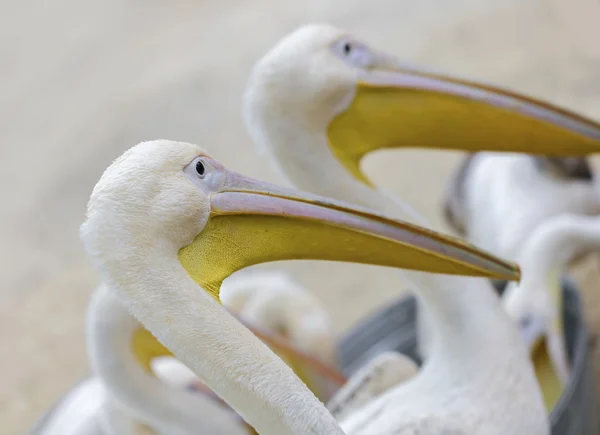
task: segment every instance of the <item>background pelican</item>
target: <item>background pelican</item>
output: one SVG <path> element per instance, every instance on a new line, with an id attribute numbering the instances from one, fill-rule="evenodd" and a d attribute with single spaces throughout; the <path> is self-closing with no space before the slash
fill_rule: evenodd
<path id="1" fill-rule="evenodd" d="M 531 275 L 536 277 L 541 267 L 547 267 L 554 255 L 566 255 L 552 252 L 543 252 L 549 246 L 562 251 L 559 241 L 568 241 L 556 235 L 548 236 L 550 229 L 559 223 L 545 225 L 546 221 L 564 213 L 571 213 L 579 215 L 594 215 L 600 213 L 600 188 L 589 165 L 583 157 L 553 158 L 515 154 L 475 153 L 465 158 L 453 175 L 448 185 L 443 203 L 444 213 L 449 224 L 458 232 L 472 242 L 485 247 L 496 254 L 512 258 L 523 258 L 522 269 L 532 268 Z M 551 298 L 547 296 L 542 305 L 540 295 L 547 292 L 533 291 L 522 291 L 509 305 L 511 313 L 520 324 L 529 346 L 536 344 L 543 329 L 548 337 L 533 355 L 548 408 L 552 408 L 559 398 L 566 380 L 564 345 L 557 344 L 564 338 L 556 328 L 563 323 L 550 322 L 549 318 L 555 319 L 554 310 L 562 315 L 562 295 L 560 291 Z M 558 276 L 551 279 L 552 284 L 560 285 Z M 524 287 L 541 285 L 535 280 Z M 505 282 L 496 282 L 499 288 L 504 287 Z M 555 228 L 566 236 L 561 226 Z M 571 257 L 565 256 L 565 261 L 572 261 Z M 549 283 L 545 283 L 543 288 L 548 288 Z"/>
<path id="2" fill-rule="evenodd" d="M 244 114 L 250 134 L 259 147 L 270 155 L 290 182 L 301 189 L 382 210 L 387 214 L 422 224 L 428 223 L 409 206 L 376 188 L 360 168 L 361 159 L 369 153 L 384 148 L 418 147 L 474 151 L 479 150 L 513 151 L 562 156 L 592 153 L 600 150 L 600 125 L 575 114 L 512 92 L 414 67 L 373 49 L 349 34 L 327 25 L 308 25 L 300 28 L 285 37 L 257 62 L 248 81 L 244 101 Z M 419 312 L 419 351 L 427 358 L 431 340 L 426 309 Z M 412 281 L 413 288 L 423 284 Z"/>
<path id="3" fill-rule="evenodd" d="M 519 263 L 522 267 L 523 277 L 518 285 L 509 283 L 502 303 L 514 319 L 521 324 L 525 341 L 534 353 L 534 360 L 545 362 L 539 365 L 538 376 L 549 408 L 556 402 L 569 375 L 569 364 L 563 330 L 562 313 L 562 297 L 561 274 L 570 263 L 581 256 L 600 249 L 600 216 L 588 216 L 572 214 L 563 214 L 545 219 L 540 223 L 526 240 L 518 255 Z M 549 358 L 539 356 L 547 352 Z"/>
<path id="4" fill-rule="evenodd" d="M 33 434 L 61 434 L 67 431 L 74 434 L 99 433 L 111 435 L 132 434 L 146 427 L 158 434 L 185 435 L 196 433 L 200 426 L 205 434 L 249 434 L 243 421 L 224 404 L 220 405 L 190 370 L 173 358 L 160 358 L 172 354 L 131 316 L 109 288 L 101 286 L 94 294 L 89 307 L 87 327 L 88 351 L 95 378 L 85 381 L 67 394 L 30 433 Z M 239 274 L 227 280 L 221 291 L 227 301 L 224 305 L 242 317 L 253 332 L 283 357 L 315 394 L 324 401 L 345 381 L 344 377 L 332 367 L 311 356 L 310 352 L 323 351 L 323 356 L 333 363 L 334 336 L 328 328 L 329 320 L 326 312 L 313 297 L 307 296 L 306 291 L 283 272 L 264 271 L 257 273 Z M 283 310 L 289 317 L 281 317 L 277 326 L 282 327 L 291 339 L 289 344 L 267 332 L 272 320 L 269 314 L 273 307 Z M 298 352 L 297 345 L 310 353 Z M 246 304 L 252 309 L 243 312 Z M 321 320 L 313 325 L 311 320 Z"/>
<path id="5" fill-rule="evenodd" d="M 324 259 L 360 262 L 444 273 L 518 279 L 519 269 L 458 240 L 321 198 L 253 180 L 226 170 L 199 147 L 189 144 L 158 141 L 143 143 L 129 150 L 107 169 L 91 195 L 86 220 L 81 229 L 83 244 L 105 283 L 114 288 L 123 304 L 166 346 L 262 434 L 344 434 L 330 413 L 281 360 L 222 308 L 218 301 L 221 280 L 240 268 L 262 262 L 286 259 Z M 403 406 L 403 412 L 383 413 L 388 393 L 368 405 L 354 421 L 344 423 L 350 433 L 411 433 L 416 429 L 428 434 L 455 428 L 461 433 L 548 433 L 549 429 L 541 397 L 524 347 L 493 292 L 467 286 L 457 289 L 455 283 L 423 293 L 437 324 L 444 323 L 446 332 L 436 344 L 426 367 L 402 389 L 394 388 L 394 399 Z M 468 309 L 476 302 L 480 310 Z"/>
<path id="6" fill-rule="evenodd" d="M 476 153 L 466 157 L 458 167 L 448 184 L 443 201 L 444 216 L 454 230 L 471 241 L 501 255 L 513 258 L 517 256 L 532 232 L 545 219 L 565 212 L 590 215 L 600 214 L 600 186 L 585 158 L 553 158 L 505 153 Z"/>
<path id="7" fill-rule="evenodd" d="M 494 87 L 447 76 L 404 63 L 387 54 L 375 50 L 348 33 L 328 25 L 306 25 L 286 36 L 256 63 L 248 81 L 244 98 L 244 114 L 250 134 L 260 149 L 271 154 L 285 177 L 308 190 L 339 197 L 347 201 L 359 202 L 392 214 L 407 213 L 376 188 L 360 168 L 361 159 L 369 153 L 381 149 L 414 147 L 474 151 L 508 151 L 559 156 L 578 156 L 600 151 L 600 125 L 575 114 L 536 100 Z"/>
<path id="8" fill-rule="evenodd" d="M 247 430 L 231 411 L 207 396 L 181 388 L 179 374 L 172 366 L 163 368 L 161 374 L 162 380 L 157 379 L 149 370 L 149 363 L 152 357 L 171 353 L 154 340 L 146 336 L 142 327 L 117 298 L 108 286 L 102 285 L 95 292 L 90 303 L 87 319 L 88 352 L 94 376 L 85 380 L 70 391 L 43 417 L 31 431 L 29 435 L 134 435 L 144 431 L 157 434 L 187 435 L 196 433 L 200 426 L 208 434 L 249 434 Z M 169 382 L 173 373 L 177 375 L 174 383 Z"/>

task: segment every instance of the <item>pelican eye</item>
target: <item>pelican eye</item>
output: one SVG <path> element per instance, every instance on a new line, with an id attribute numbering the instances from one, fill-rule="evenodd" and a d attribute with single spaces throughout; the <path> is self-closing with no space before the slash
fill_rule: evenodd
<path id="1" fill-rule="evenodd" d="M 199 178 L 204 178 L 206 174 L 206 168 L 202 160 L 198 160 L 195 166 L 195 171 Z"/>
<path id="2" fill-rule="evenodd" d="M 355 67 L 364 69 L 372 67 L 375 61 L 374 55 L 367 46 L 359 42 L 346 38 L 336 42 L 332 48 L 335 54 L 344 61 Z"/>

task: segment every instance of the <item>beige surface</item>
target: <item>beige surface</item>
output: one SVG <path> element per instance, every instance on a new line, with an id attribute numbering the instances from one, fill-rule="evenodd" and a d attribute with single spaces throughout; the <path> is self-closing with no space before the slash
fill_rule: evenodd
<path id="1" fill-rule="evenodd" d="M 3 268 L 0 284 L 0 425 L 4 434 L 20 434 L 69 386 L 87 372 L 82 329 L 85 305 L 96 279 L 83 255 L 77 236 L 87 197 L 102 170 L 125 149 L 140 140 L 162 137 L 200 143 L 231 168 L 266 180 L 281 181 L 263 160 L 255 155 L 240 118 L 240 96 L 251 64 L 281 36 L 306 21 L 330 21 L 406 58 L 516 88 L 600 118 L 600 61 L 583 57 L 570 45 L 546 1 L 515 1 L 436 0 L 240 1 L 218 2 L 114 0 L 87 2 L 73 0 L 2 2 L 0 6 L 0 122 L 2 211 L 0 252 Z M 331 309 L 340 330 L 397 294 L 389 271 L 343 265 L 303 264 L 287 266 L 319 293 Z M 417 208 L 438 219 L 440 188 L 460 154 L 409 151 L 371 157 L 366 164 L 374 179 L 414 203 Z M 344 291 L 344 304 L 337 302 Z"/>

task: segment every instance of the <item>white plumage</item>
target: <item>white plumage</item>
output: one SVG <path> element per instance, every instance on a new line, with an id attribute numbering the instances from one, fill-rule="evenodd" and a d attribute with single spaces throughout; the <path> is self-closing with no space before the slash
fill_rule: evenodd
<path id="1" fill-rule="evenodd" d="M 422 293 L 436 328 L 443 330 L 432 348 L 432 356 L 420 373 L 402 386 L 390 390 L 338 424 L 325 408 L 279 359 L 222 309 L 205 288 L 203 292 L 181 266 L 175 255 L 181 247 L 188 246 L 203 257 L 209 243 L 233 242 L 237 239 L 213 239 L 216 222 L 215 210 L 230 210 L 239 194 L 220 193 L 209 197 L 205 192 L 228 192 L 226 186 L 235 186 L 236 191 L 258 186 L 256 181 L 240 182 L 237 175 L 225 172 L 217 163 L 203 156 L 205 152 L 189 144 L 158 142 L 138 145 L 116 161 L 105 173 L 92 194 L 82 235 L 86 249 L 104 280 L 115 289 L 119 298 L 143 324 L 262 434 L 380 434 L 437 433 L 441 431 L 470 434 L 546 434 L 549 430 L 542 403 L 525 350 L 509 320 L 493 294 L 458 278 L 418 276 L 442 284 Z M 188 170 L 199 160 L 211 170 L 205 179 L 190 182 Z M 303 234 L 297 249 L 326 249 L 306 242 L 308 234 Z M 344 258 L 363 258 L 360 249 L 344 252 Z M 400 258 L 400 264 L 409 264 L 416 250 Z M 338 216 L 341 205 L 336 205 L 328 219 Z M 253 237 L 273 237 L 268 233 L 253 233 Z M 407 245 L 405 239 L 398 248 L 404 253 Z M 470 304 L 477 304 L 479 311 L 470 310 Z M 319 208 L 328 203 L 319 198 Z M 249 207 L 249 202 L 239 202 L 244 207 Z M 361 212 L 361 221 L 369 216 Z M 293 218 L 288 208 L 287 219 Z M 433 270 L 441 270 L 439 263 Z"/>
<path id="2" fill-rule="evenodd" d="M 560 276 L 573 261 L 586 254 L 600 251 L 600 216 L 590 216 L 571 214 L 561 214 L 546 219 L 538 225 L 524 243 L 518 256 L 523 272 L 523 276 L 520 284 L 510 283 L 503 298 L 503 303 L 510 315 L 517 321 L 526 325 L 522 328 L 527 345 L 532 348 L 541 345 L 546 346 L 554 368 L 561 382 L 565 384 L 569 377 L 570 371 L 563 328 L 561 305 L 562 291 Z"/>
<path id="3" fill-rule="evenodd" d="M 449 187 L 444 201 L 446 212 L 453 227 L 474 243 L 496 254 L 510 258 L 516 258 L 530 235 L 541 222 L 550 217 L 563 213 L 570 213 L 586 215 L 600 214 L 600 185 L 591 172 L 581 170 L 578 176 L 548 165 L 547 159 L 523 154 L 477 153 L 467 158 L 455 175 Z M 578 159 L 580 168 L 586 166 L 585 159 Z"/>
<path id="4" fill-rule="evenodd" d="M 498 255 L 519 260 L 523 273 L 523 281 L 520 287 L 511 286 L 511 291 L 504 298 L 504 305 L 521 329 L 524 340 L 533 353 L 533 358 L 548 410 L 552 409 L 557 402 L 568 379 L 568 365 L 561 319 L 562 313 L 562 297 L 560 277 L 564 265 L 572 261 L 575 254 L 584 255 L 587 251 L 576 237 L 574 217 L 600 214 L 600 186 L 585 158 L 552 158 L 518 154 L 476 153 L 465 158 L 449 182 L 444 201 L 445 215 L 451 226 L 470 241 Z"/>
<path id="5" fill-rule="evenodd" d="M 206 396 L 190 391 L 189 387 L 202 384 L 193 372 L 174 358 L 166 356 L 151 361 L 152 373 L 143 367 L 132 348 L 135 334 L 144 328 L 126 310 L 110 289 L 102 285 L 94 294 L 89 306 L 87 326 L 88 351 L 95 376 L 67 394 L 56 408 L 45 419 L 43 434 L 60 434 L 67 428 L 78 435 L 93 431 L 108 435 L 136 434 L 144 424 L 156 434 L 181 435 L 195 434 L 200 426 L 205 434 L 247 434 L 248 430 L 241 419 L 231 410 Z M 220 293 L 223 305 L 253 326 L 282 334 L 289 339 L 291 344 L 329 364 L 335 363 L 335 338 L 329 315 L 314 296 L 284 273 L 276 271 L 239 273 L 224 282 Z M 327 391 L 327 378 L 320 378 L 308 370 L 303 370 L 309 385 L 324 395 Z M 299 364 L 298 355 L 284 353 L 290 363 Z M 145 332 L 143 339 L 151 339 Z M 153 349 L 153 353 L 161 353 L 159 349 Z"/>

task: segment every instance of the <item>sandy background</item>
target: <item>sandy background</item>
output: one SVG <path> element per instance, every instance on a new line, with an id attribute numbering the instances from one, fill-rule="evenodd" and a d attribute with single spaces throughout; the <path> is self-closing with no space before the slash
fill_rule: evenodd
<path id="1" fill-rule="evenodd" d="M 586 32 L 589 21 L 598 22 L 599 15 L 584 13 L 573 34 L 556 10 L 558 0 L 546 1 L 404 0 L 264 1 L 107 0 L 95 2 L 71 0 L 0 2 L 0 191 L 2 195 L 0 252 L 0 422 L 4 434 L 20 434 L 61 394 L 88 372 L 82 330 L 85 306 L 96 281 L 77 238 L 88 194 L 104 168 L 124 150 L 138 141 L 162 137 L 200 143 L 232 169 L 271 181 L 282 181 L 266 162 L 254 154 L 240 116 L 241 94 L 251 65 L 284 34 L 309 21 L 327 21 L 347 29 L 378 46 L 407 59 L 525 91 L 600 119 L 600 54 Z M 340 333 L 358 319 L 399 294 L 391 272 L 376 268 L 312 263 L 285 266 L 320 295 L 331 310 Z M 439 197 L 445 181 L 460 153 L 407 151 L 371 156 L 366 163 L 371 178 L 412 202 L 417 207 L 439 223 Z M 586 298 L 596 299 L 597 265 L 593 258 L 578 275 L 585 278 Z M 600 317 L 588 312 L 589 322 L 599 330 Z M 570 20 L 577 19 L 572 8 L 565 10 Z"/>

